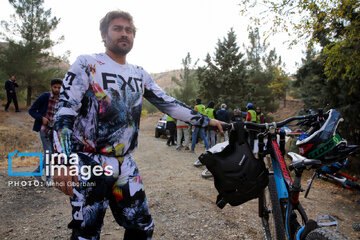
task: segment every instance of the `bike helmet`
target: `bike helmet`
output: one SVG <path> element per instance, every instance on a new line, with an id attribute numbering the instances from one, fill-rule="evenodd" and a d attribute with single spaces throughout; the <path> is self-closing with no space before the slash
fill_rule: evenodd
<path id="1" fill-rule="evenodd" d="M 324 121 L 319 129 L 310 135 L 304 134 L 299 137 L 296 144 L 299 148 L 299 153 L 304 156 L 308 158 L 322 160 L 324 164 L 338 160 L 337 152 L 343 148 L 347 146 L 346 140 L 342 139 L 339 134 L 336 133 L 336 130 L 340 121 L 344 121 L 342 117 L 336 110 L 332 109 L 327 112 L 327 119 Z"/>
<path id="2" fill-rule="evenodd" d="M 253 107 L 253 104 L 252 103 L 248 103 L 246 107 L 249 108 Z"/>

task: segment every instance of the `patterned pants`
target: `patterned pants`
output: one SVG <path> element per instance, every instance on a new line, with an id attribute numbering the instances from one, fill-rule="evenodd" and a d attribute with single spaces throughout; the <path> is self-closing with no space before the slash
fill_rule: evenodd
<path id="1" fill-rule="evenodd" d="M 101 165 L 103 168 L 108 165 L 112 166 L 113 176 L 94 176 L 94 174 L 85 173 L 81 173 L 83 177 L 87 174 L 88 180 L 79 177 L 79 184 L 74 187 L 74 197 L 71 198 L 73 220 L 69 223 L 68 227 L 73 229 L 71 239 L 83 240 L 87 239 L 91 240 L 100 239 L 100 234 L 104 216 L 108 206 L 109 206 L 117 223 L 125 228 L 125 239 L 151 239 L 154 227 L 154 224 L 149 213 L 144 189 L 138 169 L 133 158 L 130 154 L 120 158 L 104 156 L 104 155 L 85 153 L 78 153 L 80 170 L 84 166 L 94 166 Z"/>

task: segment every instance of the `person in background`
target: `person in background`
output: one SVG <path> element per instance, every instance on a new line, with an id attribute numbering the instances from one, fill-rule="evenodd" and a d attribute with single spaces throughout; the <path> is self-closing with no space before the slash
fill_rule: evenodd
<path id="1" fill-rule="evenodd" d="M 189 125 L 183 121 L 179 120 L 178 119 L 176 124 L 177 132 L 177 145 L 176 150 L 182 150 L 180 149 L 183 148 L 181 141 L 184 136 L 184 142 L 185 150 L 189 150 Z"/>
<path id="2" fill-rule="evenodd" d="M 222 105 L 221 103 L 221 109 L 219 109 L 216 113 L 216 119 L 223 122 L 228 123 L 230 122 L 230 115 L 228 111 L 226 110 L 227 106 L 224 102 Z M 217 134 L 217 143 L 220 143 L 222 138 L 221 139 L 222 135 L 219 131 Z M 229 140 L 228 133 L 227 131 L 224 131 L 224 139 L 225 141 Z"/>
<path id="3" fill-rule="evenodd" d="M 257 118 L 256 117 L 256 112 L 252 103 L 248 103 L 246 107 L 247 109 L 247 113 L 246 122 L 252 122 L 256 123 Z M 249 143 L 252 150 L 254 149 L 254 141 L 256 137 L 256 132 L 251 130 L 248 131 L 249 135 Z"/>
<path id="4" fill-rule="evenodd" d="M 168 115 L 166 115 L 166 127 L 169 131 L 170 134 L 168 138 L 167 143 L 168 146 L 175 145 L 175 136 L 176 126 L 175 119 L 171 117 Z"/>
<path id="5" fill-rule="evenodd" d="M 17 96 L 16 97 L 16 92 L 15 88 L 19 86 L 18 85 L 16 82 L 16 79 L 14 75 L 12 75 L 5 83 L 5 87 L 7 95 L 7 102 L 5 107 L 5 111 L 7 112 L 12 100 L 14 103 L 14 107 L 15 105 L 16 112 L 20 112 L 18 105 Z"/>
<path id="6" fill-rule="evenodd" d="M 206 150 L 207 149 L 209 149 L 209 144 L 207 139 L 205 135 L 205 128 L 201 126 L 193 126 L 192 139 L 191 152 L 194 152 L 197 139 L 199 132 L 201 138 L 204 142 Z M 205 115 L 205 107 L 202 103 L 201 105 L 201 99 L 199 98 L 198 97 L 195 101 L 195 105 L 194 110 L 200 113 L 201 114 Z"/>
<path id="7" fill-rule="evenodd" d="M 303 105 L 301 110 L 299 111 L 298 115 L 302 116 L 303 115 L 308 115 L 309 114 L 309 110 L 307 109 L 305 105 Z"/>
<path id="8" fill-rule="evenodd" d="M 241 110 L 238 108 L 237 108 L 233 110 L 233 114 L 231 120 L 233 122 L 243 122 L 243 120 L 241 114 Z"/>
<path id="9" fill-rule="evenodd" d="M 262 108 L 258 107 L 256 109 L 256 121 L 257 123 L 261 123 L 261 124 L 265 123 L 265 117 L 263 113 L 262 114 L 261 109 Z"/>
<path id="10" fill-rule="evenodd" d="M 210 144 L 210 147 L 212 147 L 216 144 L 215 137 L 215 130 L 217 129 L 209 126 L 207 129 L 207 138 Z M 208 105 L 208 106 L 205 111 L 205 115 L 209 117 L 211 119 L 216 119 L 216 112 L 214 110 L 215 103 L 212 101 L 210 101 Z"/>
<path id="11" fill-rule="evenodd" d="M 41 94 L 32 105 L 28 111 L 31 116 L 35 119 L 33 129 L 33 131 L 40 132 L 40 138 L 42 143 L 44 154 L 48 153 L 50 156 L 54 153 L 53 142 L 53 131 L 55 111 L 59 101 L 60 89 L 61 89 L 62 81 L 61 79 L 56 78 L 51 80 L 50 85 L 51 91 Z M 49 173 L 46 177 L 46 185 L 51 187 L 51 177 Z M 45 167 L 46 163 L 47 162 L 43 161 L 43 166 L 39 166 L 33 171 L 36 173 L 40 172 L 41 168 Z M 42 181 L 41 177 L 38 175 L 37 180 Z M 45 154 L 44 157 L 45 160 Z"/>

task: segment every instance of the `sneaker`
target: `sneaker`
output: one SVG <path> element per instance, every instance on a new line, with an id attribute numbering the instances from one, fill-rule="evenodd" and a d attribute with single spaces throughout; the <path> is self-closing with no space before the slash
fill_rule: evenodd
<path id="1" fill-rule="evenodd" d="M 180 151 L 182 148 L 182 146 L 178 146 L 177 148 L 176 146 L 176 150 Z"/>
<path id="2" fill-rule="evenodd" d="M 5 108 L 5 112 L 8 112 L 7 108 L 6 110 Z"/>
<path id="3" fill-rule="evenodd" d="M 170 143 L 167 142 L 166 144 L 167 146 L 171 146 Z"/>
<path id="4" fill-rule="evenodd" d="M 189 147 L 185 147 L 185 150 L 190 150 Z"/>
<path id="5" fill-rule="evenodd" d="M 16 110 L 15 112 L 22 112 L 20 110 Z"/>

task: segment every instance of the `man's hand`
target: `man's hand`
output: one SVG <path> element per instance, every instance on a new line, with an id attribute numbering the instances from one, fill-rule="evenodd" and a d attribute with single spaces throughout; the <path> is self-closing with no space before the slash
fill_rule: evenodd
<path id="1" fill-rule="evenodd" d="M 213 126 L 217 127 L 221 134 L 224 134 L 221 124 L 226 124 L 225 122 L 219 121 L 215 119 L 210 119 L 209 126 Z"/>
<path id="2" fill-rule="evenodd" d="M 45 125 L 47 125 L 49 121 L 46 117 L 42 117 L 42 123 Z"/>
<path id="3" fill-rule="evenodd" d="M 66 173 L 63 173 L 65 172 L 60 170 L 63 168 L 55 168 L 54 173 L 53 179 L 55 187 L 67 195 L 72 196 L 70 197 L 74 196 L 73 189 L 73 182 L 75 186 L 77 183 L 78 185 L 78 176 L 70 176 L 69 174 L 70 170 L 70 166 L 66 166 Z"/>

